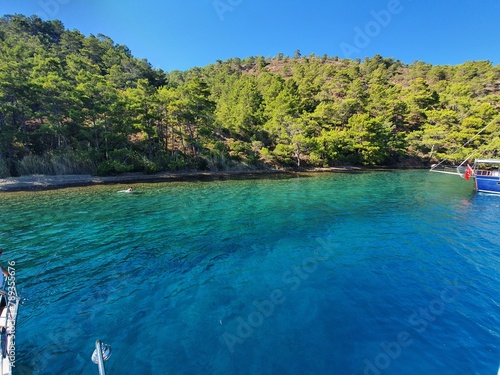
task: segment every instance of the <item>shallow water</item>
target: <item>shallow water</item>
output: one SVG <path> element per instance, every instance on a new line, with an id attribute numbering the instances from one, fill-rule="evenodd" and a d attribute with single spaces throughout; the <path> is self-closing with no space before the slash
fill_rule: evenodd
<path id="1" fill-rule="evenodd" d="M 117 194 L 124 186 L 101 186 L 50 191 L 0 194 L 0 244 L 4 249 L 3 263 L 15 260 L 17 289 L 23 300 L 17 323 L 16 342 L 17 374 L 97 374 L 97 367 L 90 360 L 96 338 L 110 344 L 114 352 L 106 364 L 107 374 L 496 374 L 500 359 L 499 257 L 500 197 L 474 194 L 471 183 L 452 176 L 416 171 L 347 174 L 323 174 L 298 177 L 147 184 L 135 184 L 136 194 Z"/>

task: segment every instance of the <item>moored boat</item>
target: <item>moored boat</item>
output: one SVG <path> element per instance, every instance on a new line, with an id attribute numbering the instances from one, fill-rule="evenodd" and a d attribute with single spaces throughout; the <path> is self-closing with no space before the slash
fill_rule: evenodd
<path id="1" fill-rule="evenodd" d="M 500 159 L 476 159 L 472 168 L 471 167 L 472 171 L 468 173 L 473 177 L 475 189 L 476 191 L 495 194 L 500 194 Z M 468 178 L 467 171 L 465 176 L 463 177 Z"/>
<path id="2" fill-rule="evenodd" d="M 442 165 L 446 159 L 437 164 L 432 165 L 430 172 L 437 172 L 458 175 L 467 180 L 473 179 L 475 191 L 493 194 L 500 194 L 500 159 L 493 158 L 475 159 L 473 165 L 466 164 L 473 156 L 479 154 L 479 150 L 477 150 L 471 154 L 457 167 L 453 167 Z M 493 119 L 487 125 L 478 132 L 461 147 L 464 147 L 468 145 L 489 127 L 492 125 L 497 124 L 500 119 L 500 115 L 498 115 Z M 498 154 L 498 149 L 495 150 L 495 147 L 489 147 L 486 154 L 497 156 Z M 500 131 L 499 127 L 496 132 Z"/>
<path id="3" fill-rule="evenodd" d="M 435 172 L 457 175 L 468 180 L 474 180 L 474 189 L 479 192 L 494 194 L 500 194 L 500 159 L 475 159 L 475 160 L 472 166 L 468 165 L 464 167 L 464 163 L 457 167 L 451 167 L 436 165 L 433 166 L 430 171 Z"/>

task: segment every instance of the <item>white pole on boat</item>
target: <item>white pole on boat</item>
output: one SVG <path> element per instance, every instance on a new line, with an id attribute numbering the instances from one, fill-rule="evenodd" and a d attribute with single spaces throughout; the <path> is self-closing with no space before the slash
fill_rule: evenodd
<path id="1" fill-rule="evenodd" d="M 104 362 L 110 357 L 111 353 L 111 348 L 110 346 L 106 344 L 102 344 L 100 340 L 97 340 L 95 345 L 96 349 L 94 351 L 92 355 L 92 361 L 96 364 L 97 364 L 99 372 L 99 375 L 105 375 L 105 369 Z"/>

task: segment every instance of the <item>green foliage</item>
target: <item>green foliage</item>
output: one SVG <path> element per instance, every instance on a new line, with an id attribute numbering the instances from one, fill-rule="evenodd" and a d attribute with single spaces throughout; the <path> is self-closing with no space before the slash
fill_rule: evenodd
<path id="1" fill-rule="evenodd" d="M 76 154 L 70 151 L 69 152 L 49 153 L 41 155 L 29 154 L 16 163 L 16 169 L 20 175 L 34 175 L 38 174 L 51 175 L 80 174 L 92 174 L 96 172 L 95 164 L 87 154 Z"/>
<path id="2" fill-rule="evenodd" d="M 8 161 L 1 159 L 0 160 L 0 178 L 3 178 L 10 177 L 10 170 L 9 166 Z"/>
<path id="3" fill-rule="evenodd" d="M 201 68 L 166 73 L 153 67 L 145 60 L 135 58 L 126 46 L 116 44 L 108 37 L 101 34 L 86 36 L 75 30 L 65 30 L 60 22 L 16 15 L 0 18 L 0 175 L 41 173 L 48 174 L 83 173 L 115 174 L 127 172 L 155 173 L 160 171 L 193 169 L 222 170 L 274 167 L 332 166 L 346 164 L 371 165 L 391 165 L 408 156 L 426 163 L 444 157 L 458 161 L 472 153 L 488 156 L 498 156 L 498 116 L 500 112 L 500 68 L 487 61 L 474 61 L 455 66 L 436 66 L 418 61 L 409 65 L 378 55 L 362 60 L 342 60 L 336 57 L 302 56 L 298 49 L 291 59 L 281 53 L 272 59 L 256 56 L 229 59 Z"/>
<path id="4" fill-rule="evenodd" d="M 100 176 L 115 175 L 123 173 L 130 172 L 133 170 L 133 166 L 116 160 L 107 160 L 98 164 L 97 169 L 97 174 Z"/>

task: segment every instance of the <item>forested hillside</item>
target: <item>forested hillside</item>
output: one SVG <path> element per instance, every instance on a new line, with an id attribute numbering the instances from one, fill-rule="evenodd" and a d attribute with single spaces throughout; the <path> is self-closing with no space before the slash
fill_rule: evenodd
<path id="1" fill-rule="evenodd" d="M 434 66 L 421 61 L 407 65 L 397 60 L 376 56 L 359 61 L 326 56 L 301 56 L 299 50 L 292 56 L 235 58 L 182 72 L 178 71 L 166 72 L 153 68 L 147 61 L 135 58 L 128 48 L 103 35 L 86 36 L 75 30 L 66 30 L 60 22 L 16 15 L 0 18 L 0 177 L 33 174 L 97 173 L 103 175 L 137 171 L 148 173 L 170 170 L 216 170 L 353 165 L 424 165 L 445 158 L 459 162 L 475 151 L 483 157 L 500 156 L 500 68 L 487 61 L 466 62 L 457 66 Z"/>

